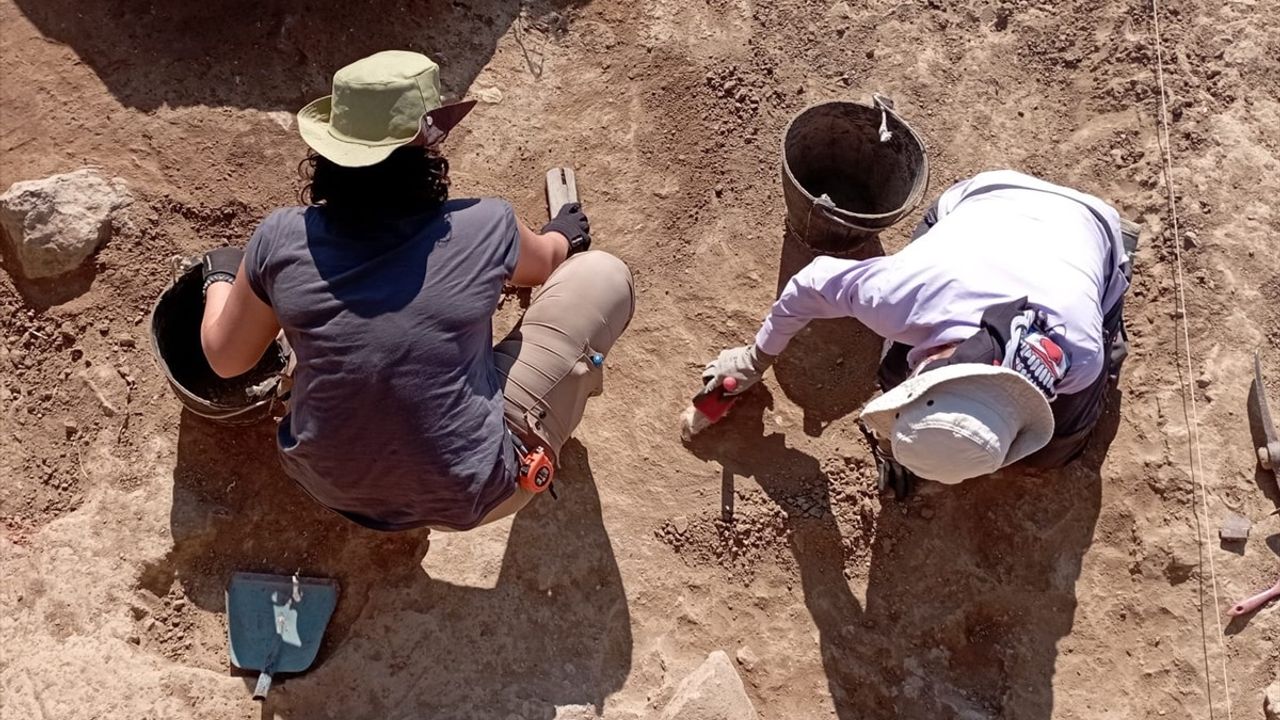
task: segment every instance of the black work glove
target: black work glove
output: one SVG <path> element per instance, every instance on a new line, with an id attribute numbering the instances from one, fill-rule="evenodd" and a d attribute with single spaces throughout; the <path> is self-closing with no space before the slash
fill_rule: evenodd
<path id="1" fill-rule="evenodd" d="M 569 256 L 589 249 L 591 242 L 589 220 L 583 211 L 580 203 L 570 203 L 563 206 L 557 215 L 541 229 L 541 233 L 556 232 L 563 234 L 569 240 Z"/>
<path id="2" fill-rule="evenodd" d="M 217 282 L 233 283 L 243 258 L 243 250 L 233 247 L 225 247 L 209 251 L 202 257 L 202 273 L 203 281 L 202 292 L 207 293 L 208 287 Z"/>

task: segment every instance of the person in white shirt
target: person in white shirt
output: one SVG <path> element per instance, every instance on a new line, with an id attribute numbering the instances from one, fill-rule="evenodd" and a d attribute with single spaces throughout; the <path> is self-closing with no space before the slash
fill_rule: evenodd
<path id="1" fill-rule="evenodd" d="M 723 351 L 703 372 L 707 390 L 715 390 L 728 376 L 737 379 L 736 394 L 748 390 L 812 318 L 854 317 L 887 341 L 878 376 L 884 392 L 863 409 L 861 419 L 877 441 L 872 447 L 892 471 L 950 484 L 983 475 L 1024 459 L 1037 466 L 1058 466 L 1079 456 L 1102 413 L 1107 384 L 1115 379 L 1126 351 L 1122 312 L 1136 233 L 1122 231 L 1119 213 L 1101 199 L 1012 171 L 984 172 L 947 190 L 925 216 L 912 242 L 897 254 L 863 260 L 818 257 L 790 280 L 751 344 Z"/>

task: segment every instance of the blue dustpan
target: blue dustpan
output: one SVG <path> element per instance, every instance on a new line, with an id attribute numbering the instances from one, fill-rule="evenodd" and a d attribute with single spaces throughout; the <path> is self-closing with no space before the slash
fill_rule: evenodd
<path id="1" fill-rule="evenodd" d="M 323 633 L 336 605 L 339 589 L 336 580 L 237 572 L 233 574 L 226 593 L 230 661 L 236 668 L 260 671 L 253 697 L 257 700 L 265 699 L 275 673 L 294 673 L 306 670 L 315 659 Z"/>

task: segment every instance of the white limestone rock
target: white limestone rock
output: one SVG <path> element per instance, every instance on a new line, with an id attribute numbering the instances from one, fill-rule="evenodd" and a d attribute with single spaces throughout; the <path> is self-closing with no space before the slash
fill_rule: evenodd
<path id="1" fill-rule="evenodd" d="M 132 202 L 126 184 L 119 178 L 107 179 L 94 169 L 83 169 L 42 179 L 15 183 L 0 198 L 0 223 L 12 246 L 13 253 L 20 265 L 22 274 L 32 279 L 56 276 L 76 269 L 107 240 L 111 232 L 113 215 Z"/>
<path id="2" fill-rule="evenodd" d="M 711 653 L 705 662 L 678 685 L 672 698 L 660 716 L 661 720 L 758 720 L 758 715 L 730 658 L 725 652 L 717 650 Z"/>

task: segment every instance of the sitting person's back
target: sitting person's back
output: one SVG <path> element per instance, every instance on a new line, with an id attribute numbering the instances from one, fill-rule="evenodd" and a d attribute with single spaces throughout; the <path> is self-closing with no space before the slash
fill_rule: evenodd
<path id="1" fill-rule="evenodd" d="M 634 313 L 634 287 L 626 265 L 607 253 L 590 251 L 589 223 L 578 202 L 566 203 L 537 234 L 518 220 L 509 204 L 500 200 L 448 200 L 449 168 L 439 145 L 475 103 L 441 104 L 437 65 L 417 52 L 387 51 L 357 61 L 334 74 L 333 95 L 315 100 L 298 113 L 299 131 L 312 152 L 306 160 L 306 207 L 279 209 L 260 225 L 246 251 L 225 247 L 205 253 L 203 274 L 206 297 L 200 338 L 211 369 L 224 378 L 250 370 L 282 329 L 293 348 L 296 367 L 288 412 L 277 432 L 285 469 L 319 502 L 366 526 L 389 531 L 414 528 L 468 529 L 518 511 L 551 485 L 558 454 L 581 420 L 588 398 L 601 392 L 604 359 Z M 491 317 L 505 284 L 538 288 L 518 327 L 494 347 Z"/>
<path id="2" fill-rule="evenodd" d="M 429 523 L 463 528 L 472 526 L 510 494 L 515 458 L 503 424 L 503 400 L 493 357 L 491 316 L 504 284 L 515 269 L 519 234 L 512 209 L 504 200 L 451 200 L 437 211 L 383 222 L 345 218 L 321 207 L 280 209 L 264 222 L 248 246 L 245 259 L 246 277 L 257 296 L 273 308 L 297 359 L 289 413 L 279 425 L 279 442 L 285 467 L 318 501 L 367 525 L 390 530 Z"/>

